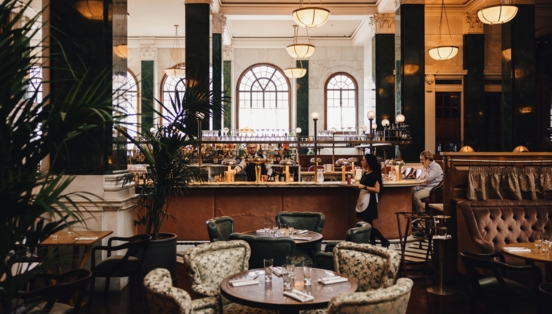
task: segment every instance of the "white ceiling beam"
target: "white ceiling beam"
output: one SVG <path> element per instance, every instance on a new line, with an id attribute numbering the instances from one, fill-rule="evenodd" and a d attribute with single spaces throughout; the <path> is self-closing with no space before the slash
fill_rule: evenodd
<path id="1" fill-rule="evenodd" d="M 259 4 L 252 4 L 248 5 L 240 4 L 223 4 L 220 9 L 220 12 L 226 14 L 228 17 L 232 15 L 241 16 L 248 15 L 267 16 L 282 15 L 282 16 L 286 15 L 291 17 L 293 11 L 298 8 L 298 5 L 280 4 L 269 4 L 265 5 Z M 327 5 L 323 4 L 324 8 L 329 9 L 331 13 L 330 18 L 335 15 L 345 15 L 349 16 L 362 15 L 368 15 L 377 13 L 377 7 L 372 4 L 357 4 L 345 5 L 329 4 Z"/>

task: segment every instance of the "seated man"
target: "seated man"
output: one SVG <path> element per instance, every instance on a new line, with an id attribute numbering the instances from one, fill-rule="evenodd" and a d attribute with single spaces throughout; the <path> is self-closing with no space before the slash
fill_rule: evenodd
<path id="1" fill-rule="evenodd" d="M 443 172 L 440 166 L 434 161 L 432 152 L 424 151 L 420 155 L 420 161 L 423 166 L 420 178 L 423 182 L 422 184 L 412 188 L 412 196 L 413 212 L 422 213 L 424 212 L 424 205 L 420 200 L 429 196 L 432 188 L 438 185 L 443 179 Z M 418 226 L 419 219 L 415 219 L 413 222 L 413 231 L 415 236 L 423 236 L 425 235 Z"/>

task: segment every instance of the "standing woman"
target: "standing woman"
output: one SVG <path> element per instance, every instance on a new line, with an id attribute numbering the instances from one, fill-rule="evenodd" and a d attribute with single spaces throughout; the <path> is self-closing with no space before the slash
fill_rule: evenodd
<path id="1" fill-rule="evenodd" d="M 389 247 L 390 243 L 387 239 L 384 238 L 380 231 L 373 226 L 373 220 L 378 218 L 378 210 L 377 206 L 378 200 L 378 196 L 383 190 L 382 178 L 380 165 L 375 155 L 367 154 L 363 157 L 361 164 L 363 169 L 363 174 L 360 180 L 357 184 L 358 190 L 365 190 L 370 194 L 365 196 L 365 202 L 362 204 L 368 203 L 362 212 L 357 212 L 357 217 L 369 223 L 372 227 L 370 237 L 370 243 L 375 246 L 376 238 L 380 239 L 381 243 L 383 247 Z M 361 191 L 359 198 L 363 197 L 363 191 Z"/>

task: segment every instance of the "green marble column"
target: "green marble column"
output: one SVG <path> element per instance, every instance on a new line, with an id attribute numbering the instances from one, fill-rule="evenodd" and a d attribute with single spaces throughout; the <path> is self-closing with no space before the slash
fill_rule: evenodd
<path id="1" fill-rule="evenodd" d="M 396 114 L 402 113 L 406 117 L 405 124 L 409 125 L 412 138 L 412 143 L 403 150 L 403 159 L 406 161 L 419 162 L 419 153 L 424 150 L 425 146 L 425 36 L 424 4 L 406 4 L 403 2 L 395 13 L 396 18 L 395 49 L 395 68 L 396 72 L 395 85 L 395 92 L 396 96 L 395 111 Z"/>
<path id="2" fill-rule="evenodd" d="M 196 83 L 203 85 L 209 83 L 210 51 L 210 0 L 185 0 L 185 40 L 186 54 L 185 58 L 186 68 L 186 76 L 187 88 Z M 203 120 L 202 129 L 209 129 L 209 123 Z M 191 130 L 198 130 L 192 124 Z"/>
<path id="3" fill-rule="evenodd" d="M 536 100 L 536 85 L 535 32 L 535 5 L 517 5 L 518 12 L 512 21 L 502 25 L 502 96 L 503 101 L 502 112 L 502 151 L 512 151 L 517 145 L 524 145 L 531 151 L 539 150 L 541 139 L 537 139 L 537 120 L 535 104 Z"/>
<path id="4" fill-rule="evenodd" d="M 56 0 L 50 2 L 50 17 L 43 17 L 51 23 L 50 96 L 54 99 L 65 99 L 73 85 L 80 83 L 85 87 L 92 86 L 95 82 L 101 82 L 102 86 L 93 92 L 93 98 L 111 102 L 113 90 L 113 76 L 126 76 L 127 69 L 126 56 L 120 56 L 114 53 L 114 47 L 121 45 L 126 45 L 127 31 L 127 0 L 121 0 L 114 1 L 104 0 L 103 6 L 95 7 L 78 6 L 79 0 Z M 52 165 L 54 171 L 63 171 L 67 174 L 101 174 L 110 173 L 114 170 L 126 169 L 126 145 L 115 145 L 113 138 L 112 124 L 92 130 L 93 134 L 87 137 L 79 136 L 67 142 L 68 148 Z M 83 89 L 82 94 L 75 97 L 81 97 L 87 91 Z"/>
<path id="5" fill-rule="evenodd" d="M 231 99 L 232 95 L 232 61 L 224 61 L 224 96 Z M 228 127 L 226 128 L 232 129 L 232 123 L 231 119 L 232 115 L 232 105 L 231 101 L 224 103 L 224 111 L 223 127 Z"/>
<path id="6" fill-rule="evenodd" d="M 154 88 L 154 61 L 147 60 L 143 60 L 141 63 L 141 79 L 140 83 L 141 97 L 141 130 L 149 130 L 153 125 Z"/>
<path id="7" fill-rule="evenodd" d="M 463 36 L 464 50 L 463 58 L 464 62 L 464 69 L 468 71 L 464 81 L 464 140 L 463 145 L 469 145 L 477 151 L 488 151 L 485 147 L 485 123 L 484 109 L 485 105 L 484 74 L 484 40 L 483 27 L 482 23 L 477 20 L 476 16 L 468 16 L 467 19 L 477 25 L 475 28 L 479 33 L 468 33 Z"/>
<path id="8" fill-rule="evenodd" d="M 394 121 L 395 113 L 395 77 L 393 73 L 394 69 L 394 55 L 389 52 L 394 51 L 395 39 L 394 34 L 377 34 L 372 38 L 373 46 L 373 52 L 374 56 L 373 66 L 375 69 L 374 78 L 375 76 L 375 87 L 376 91 L 375 95 L 376 107 L 376 120 L 380 125 L 377 127 L 381 127 L 381 124 L 382 119 L 387 119 L 390 121 Z"/>
<path id="9" fill-rule="evenodd" d="M 300 61 L 296 61 L 296 66 L 305 68 L 307 71 L 306 75 L 301 78 L 296 79 L 296 125 L 302 129 L 301 136 L 309 136 L 309 116 L 310 118 L 309 109 L 309 60 L 302 60 Z"/>

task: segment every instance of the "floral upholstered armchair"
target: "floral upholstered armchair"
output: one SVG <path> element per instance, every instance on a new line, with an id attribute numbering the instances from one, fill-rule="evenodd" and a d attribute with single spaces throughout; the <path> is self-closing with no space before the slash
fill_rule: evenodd
<path id="1" fill-rule="evenodd" d="M 256 309 L 229 302 L 221 297 L 220 292 L 220 283 L 227 277 L 233 274 L 248 270 L 251 249 L 245 241 L 239 240 L 233 240 L 231 241 L 221 241 L 202 244 L 188 250 L 184 255 L 184 261 L 192 286 L 193 291 L 198 295 L 202 297 L 215 297 L 219 303 L 219 309 L 223 308 L 225 313 L 239 313 L 243 314 L 264 313 L 277 313 L 274 311 Z"/>
<path id="2" fill-rule="evenodd" d="M 413 285 L 413 281 L 408 278 L 399 278 L 396 284 L 386 288 L 362 292 L 347 293 L 339 295 L 331 299 L 329 304 L 328 311 L 329 314 L 345 313 L 367 313 L 390 314 L 402 314 L 406 313 L 411 292 Z"/>
<path id="3" fill-rule="evenodd" d="M 337 244 L 333 251 L 335 271 L 357 280 L 358 284 L 358 291 L 366 291 L 389 287 L 393 284 L 398 273 L 400 262 L 400 254 L 394 251 L 368 244 L 363 244 L 348 242 L 342 242 Z"/>
<path id="4" fill-rule="evenodd" d="M 191 300 L 190 296 L 186 291 L 172 286 L 172 279 L 169 271 L 162 268 L 157 268 L 148 273 L 144 279 L 144 285 L 151 313 L 182 314 L 187 314 L 191 313 L 198 314 L 213 314 L 218 313 L 218 300 L 214 297 L 209 297 L 195 300 Z"/>

